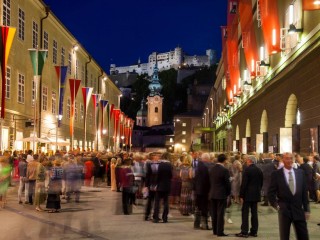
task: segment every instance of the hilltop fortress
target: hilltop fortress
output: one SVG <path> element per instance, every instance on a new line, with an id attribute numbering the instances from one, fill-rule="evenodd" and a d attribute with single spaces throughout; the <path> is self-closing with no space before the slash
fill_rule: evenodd
<path id="1" fill-rule="evenodd" d="M 177 47 L 172 51 L 161 53 L 154 52 L 150 54 L 147 63 L 141 63 L 140 58 L 137 63 L 138 64 L 128 66 L 124 66 L 118 67 L 114 64 L 110 64 L 110 74 L 115 75 L 123 73 L 136 73 L 140 75 L 145 73 L 151 76 L 153 72 L 156 62 L 158 66 L 159 71 L 167 70 L 172 68 L 177 69 L 181 66 L 190 67 L 194 67 L 209 66 L 213 65 L 216 61 L 216 54 L 214 50 L 210 49 L 206 50 L 206 55 L 202 55 L 198 56 L 197 55 L 191 56 L 188 55 L 183 52 L 182 48 Z"/>

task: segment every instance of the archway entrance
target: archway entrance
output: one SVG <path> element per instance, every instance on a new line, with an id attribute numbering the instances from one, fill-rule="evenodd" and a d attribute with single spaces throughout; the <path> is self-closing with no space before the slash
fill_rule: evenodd
<path id="1" fill-rule="evenodd" d="M 299 152 L 300 150 L 300 128 L 297 122 L 298 102 L 296 96 L 293 94 L 291 94 L 287 102 L 285 116 L 285 126 L 284 128 L 280 128 L 280 151 L 281 153 L 286 152 Z"/>
<path id="2" fill-rule="evenodd" d="M 265 110 L 263 110 L 261 118 L 260 127 L 260 133 L 258 134 L 256 134 L 256 152 L 259 153 L 264 153 L 268 152 L 268 122 L 267 111 Z"/>

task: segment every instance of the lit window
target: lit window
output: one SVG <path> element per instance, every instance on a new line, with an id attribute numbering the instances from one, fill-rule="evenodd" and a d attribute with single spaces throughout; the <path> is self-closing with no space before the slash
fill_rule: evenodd
<path id="1" fill-rule="evenodd" d="M 75 74 L 75 78 L 78 79 L 78 75 L 79 63 L 78 59 L 76 59 L 76 65 Z"/>
<path id="2" fill-rule="evenodd" d="M 57 58 L 58 48 L 58 44 L 56 40 L 53 40 L 53 64 L 57 64 Z"/>
<path id="3" fill-rule="evenodd" d="M 23 10 L 19 8 L 18 21 L 18 36 L 20 40 L 24 41 L 25 33 L 25 14 Z"/>
<path id="4" fill-rule="evenodd" d="M 186 151 L 186 148 L 182 147 L 182 151 Z"/>
<path id="5" fill-rule="evenodd" d="M 85 81 L 85 69 L 83 65 L 81 68 L 81 80 Z"/>
<path id="6" fill-rule="evenodd" d="M 38 46 L 38 25 L 37 23 L 33 21 L 32 28 L 32 46 L 33 48 L 37 48 Z"/>
<path id="7" fill-rule="evenodd" d="M 32 103 L 32 107 L 34 107 L 35 98 L 36 86 L 35 82 L 36 81 L 32 80 L 32 99 L 31 97 Z"/>
<path id="8" fill-rule="evenodd" d="M 80 113 L 81 119 L 84 119 L 84 105 L 80 103 Z"/>
<path id="9" fill-rule="evenodd" d="M 67 100 L 67 119 L 70 119 L 71 113 L 71 101 L 69 97 Z"/>
<path id="10" fill-rule="evenodd" d="M 173 141 L 173 138 L 170 138 L 170 143 L 174 142 Z"/>
<path id="11" fill-rule="evenodd" d="M 182 139 L 182 143 L 186 143 L 186 139 Z"/>
<path id="12" fill-rule="evenodd" d="M 3 0 L 3 25 L 6 26 L 10 26 L 10 21 L 11 23 L 10 19 L 11 7 L 10 0 Z"/>
<path id="13" fill-rule="evenodd" d="M 54 91 L 52 91 L 51 106 L 51 111 L 53 115 L 56 115 L 56 92 Z"/>
<path id="14" fill-rule="evenodd" d="M 68 59 L 68 72 L 71 76 L 72 59 L 72 57 L 70 53 L 69 52 Z"/>
<path id="15" fill-rule="evenodd" d="M 75 110 L 74 108 L 75 111 L 74 112 L 74 120 L 77 121 L 78 119 L 78 105 L 76 101 L 74 103 Z"/>
<path id="16" fill-rule="evenodd" d="M 5 96 L 8 100 L 10 98 L 10 94 L 11 82 L 11 70 L 8 66 L 6 69 L 6 87 Z"/>
<path id="17" fill-rule="evenodd" d="M 18 76 L 18 102 L 20 103 L 24 103 L 25 99 L 25 76 L 19 73 Z"/>
<path id="18" fill-rule="evenodd" d="M 182 126 L 185 127 L 186 127 L 186 123 L 182 123 Z"/>
<path id="19" fill-rule="evenodd" d="M 182 135 L 186 135 L 186 131 L 182 131 Z"/>
<path id="20" fill-rule="evenodd" d="M 44 86 L 42 89 L 42 109 L 43 111 L 47 111 L 47 107 L 48 95 L 48 88 Z"/>
<path id="21" fill-rule="evenodd" d="M 61 49 L 61 65 L 64 66 L 65 64 L 65 49 L 63 46 Z"/>
<path id="22" fill-rule="evenodd" d="M 43 42 L 44 40 L 43 44 L 45 50 L 46 48 L 48 51 L 49 47 L 49 36 L 47 32 L 45 30 L 44 32 L 44 39 Z"/>

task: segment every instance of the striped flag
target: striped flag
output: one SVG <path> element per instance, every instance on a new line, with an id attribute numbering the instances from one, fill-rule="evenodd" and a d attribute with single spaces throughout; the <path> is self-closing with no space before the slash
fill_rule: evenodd
<path id="1" fill-rule="evenodd" d="M 55 68 L 58 80 L 59 88 L 59 96 L 58 115 L 63 115 L 63 105 L 64 95 L 66 84 L 66 79 L 68 68 L 68 66 L 55 66 Z M 58 127 L 60 127 L 61 121 L 58 117 Z"/>
<path id="2" fill-rule="evenodd" d="M 4 26 L 0 26 L 0 35 L 1 33 L 0 39 L 1 43 L 0 44 L 0 59 L 2 76 L 1 101 L 1 118 L 5 118 L 5 101 L 6 81 L 6 71 L 7 63 L 9 55 L 13 40 L 16 30 L 16 28 Z"/>
<path id="3" fill-rule="evenodd" d="M 71 109 L 70 126 L 70 135 L 73 136 L 74 128 L 73 123 L 74 125 L 74 120 L 75 104 L 74 104 L 76 96 L 80 86 L 81 80 L 75 79 L 69 79 L 70 90 L 71 100 Z"/>

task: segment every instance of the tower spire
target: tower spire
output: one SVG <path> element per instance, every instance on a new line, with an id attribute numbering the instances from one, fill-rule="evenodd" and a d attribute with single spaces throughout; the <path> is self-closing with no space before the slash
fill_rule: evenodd
<path id="1" fill-rule="evenodd" d="M 158 73 L 159 69 L 158 71 L 157 57 L 157 53 L 156 56 L 156 60 L 153 73 L 152 76 L 151 82 L 148 87 L 150 91 L 150 92 L 149 96 L 153 96 L 157 95 L 161 96 L 162 85 L 160 83 Z"/>

